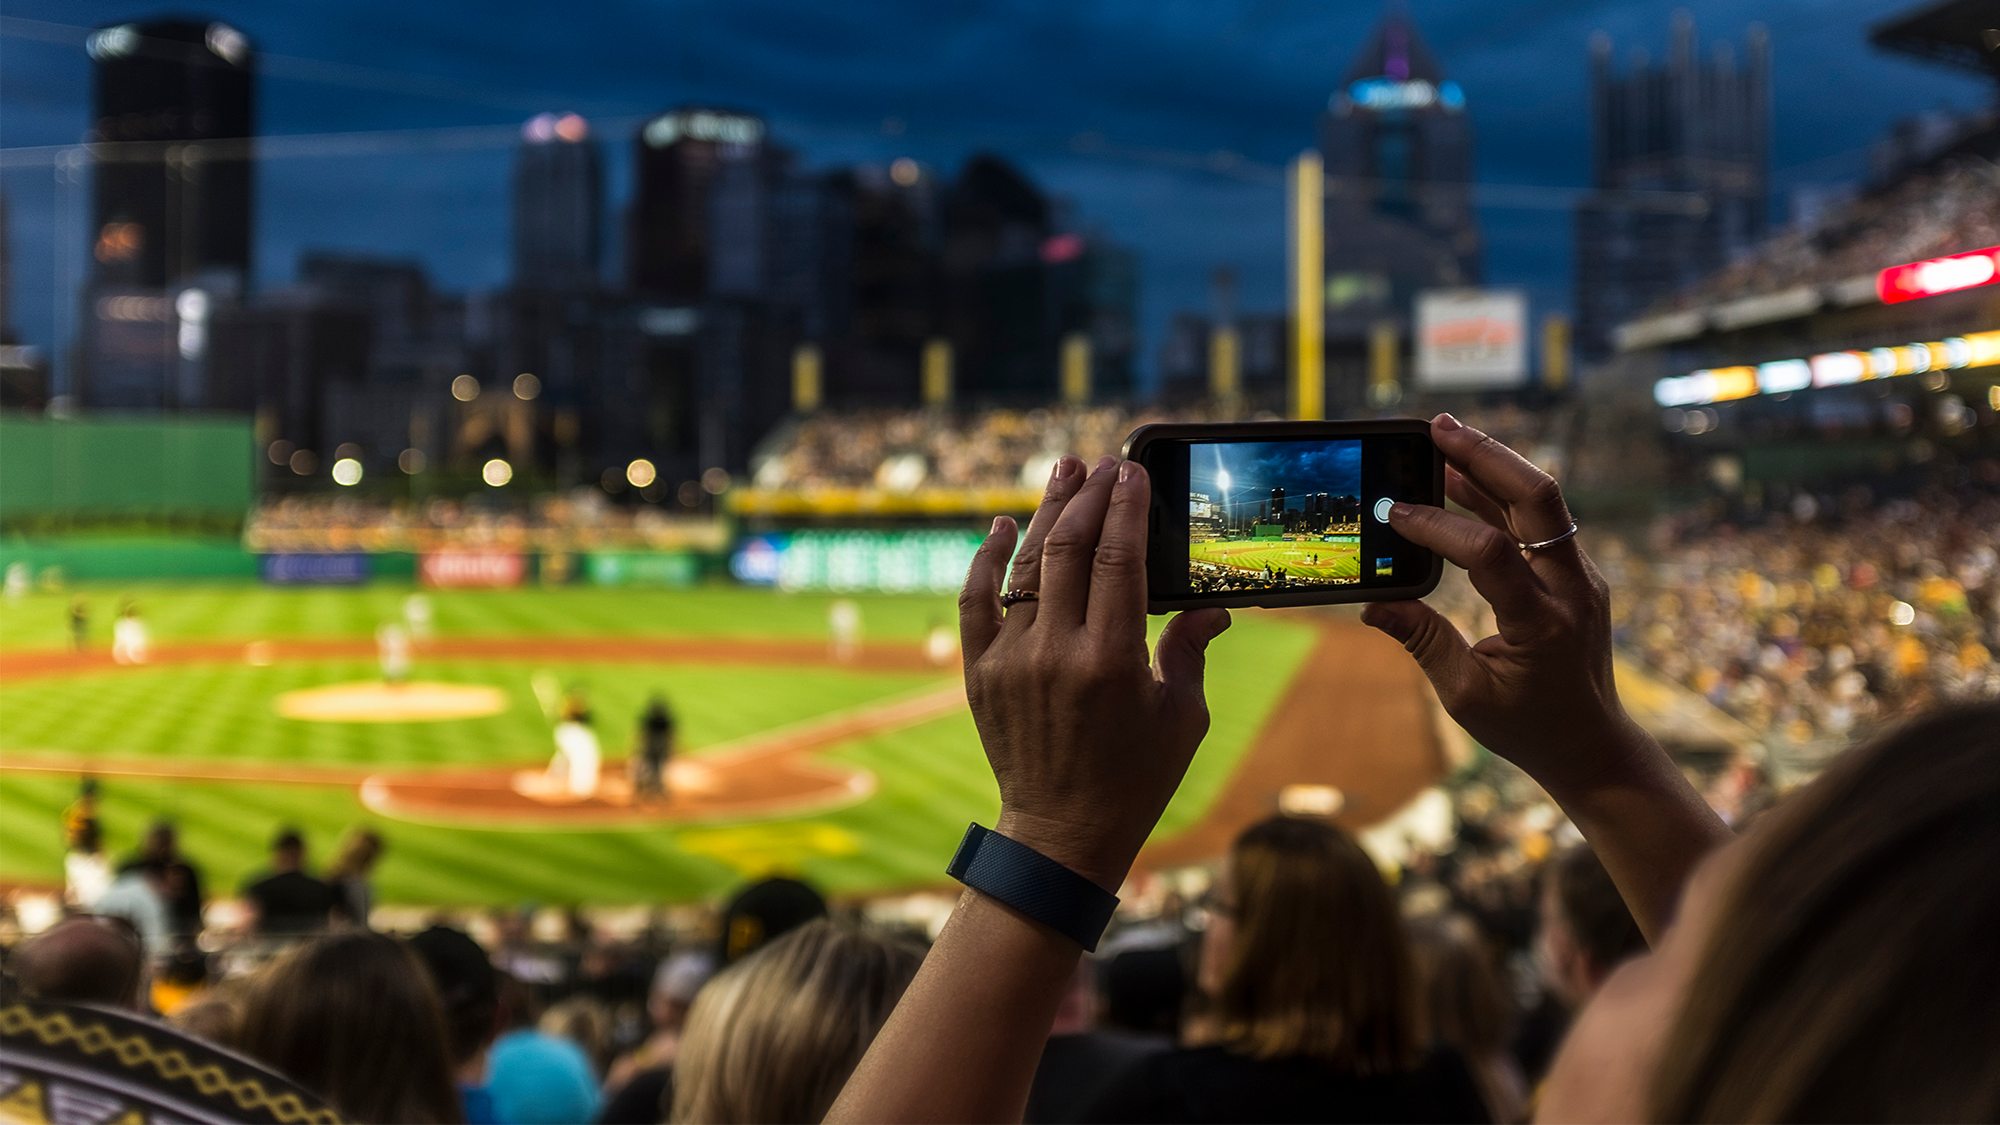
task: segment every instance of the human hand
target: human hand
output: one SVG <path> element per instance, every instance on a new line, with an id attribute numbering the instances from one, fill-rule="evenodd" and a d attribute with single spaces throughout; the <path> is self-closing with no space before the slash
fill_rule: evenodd
<path id="1" fill-rule="evenodd" d="M 1471 520 L 1428 505 L 1396 504 L 1389 523 L 1406 540 L 1432 550 L 1467 570 L 1473 586 L 1493 606 L 1498 632 L 1471 645 L 1443 615 L 1420 601 L 1373 603 L 1364 610 L 1362 620 L 1397 639 L 1417 658 L 1450 715 L 1480 742 L 1524 768 L 1550 791 L 1586 785 L 1623 763 L 1621 749 L 1652 744 L 1622 710 L 1613 681 L 1608 585 L 1573 537 L 1532 552 L 1518 546 L 1562 536 L 1573 524 L 1557 482 L 1511 449 L 1444 413 L 1432 422 L 1432 438 L 1446 455 L 1446 496 L 1479 517 Z"/>
<path id="2" fill-rule="evenodd" d="M 997 518 L 970 568 L 959 604 L 968 699 L 1003 801 L 996 829 L 1115 891 L 1179 783 L 1209 724 L 1202 685 L 1205 646 L 1229 625 L 1228 612 L 1214 608 L 1180 614 L 1166 627 L 1149 666 L 1146 641 L 1146 539 L 1150 483 L 1143 467 L 1106 456 L 1087 478 L 1081 460 L 1061 458 L 1015 558 L 1008 589 L 1039 592 L 1039 599 L 1001 609 L 1001 577 L 1018 535 L 1013 519 Z"/>

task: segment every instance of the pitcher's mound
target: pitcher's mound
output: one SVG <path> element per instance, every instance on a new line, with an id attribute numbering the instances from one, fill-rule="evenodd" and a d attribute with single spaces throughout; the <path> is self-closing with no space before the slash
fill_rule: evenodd
<path id="1" fill-rule="evenodd" d="M 273 706 L 281 717 L 307 721 L 360 723 L 423 722 L 468 719 L 496 714 L 508 709 L 506 693 L 494 687 L 433 682 L 412 682 L 394 685 L 374 680 L 291 691 L 278 696 Z"/>

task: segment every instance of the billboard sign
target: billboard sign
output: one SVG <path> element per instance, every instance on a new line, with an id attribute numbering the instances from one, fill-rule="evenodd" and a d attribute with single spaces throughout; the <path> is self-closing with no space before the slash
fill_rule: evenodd
<path id="1" fill-rule="evenodd" d="M 731 561 L 732 573 L 745 584 L 772 585 L 791 591 L 914 593 L 946 593 L 958 591 L 983 536 L 975 531 L 925 531 L 809 531 L 754 536 L 742 541 Z"/>
<path id="2" fill-rule="evenodd" d="M 259 569 L 264 582 L 276 585 L 349 585 L 365 583 L 370 575 L 370 560 L 365 553 L 299 554 L 269 554 L 261 556 Z"/>
<path id="3" fill-rule="evenodd" d="M 1416 300 L 1415 386 L 1426 391 L 1486 390 L 1521 387 L 1528 381 L 1527 300 L 1523 291 L 1500 289 L 1422 290 Z"/>
<path id="4" fill-rule="evenodd" d="M 599 586 L 636 585 L 682 587 L 694 585 L 701 575 L 699 561 L 694 555 L 682 552 L 657 552 L 635 553 L 596 552 L 588 555 L 586 568 L 590 581 Z"/>
<path id="5" fill-rule="evenodd" d="M 524 582 L 527 570 L 525 555 L 506 552 L 441 551 L 422 555 L 419 560 L 418 574 L 421 585 L 440 588 L 498 588 L 519 586 Z"/>

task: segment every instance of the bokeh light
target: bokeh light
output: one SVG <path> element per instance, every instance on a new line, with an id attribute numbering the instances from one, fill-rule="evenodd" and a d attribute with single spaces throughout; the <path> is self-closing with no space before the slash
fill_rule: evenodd
<path id="1" fill-rule="evenodd" d="M 347 457 L 336 460 L 331 469 L 332 480 L 338 485 L 350 487 L 359 483 L 363 476 L 363 467 L 360 461 L 352 457 Z"/>
<path id="2" fill-rule="evenodd" d="M 402 451 L 398 458 L 398 467 L 406 474 L 414 475 L 423 472 L 427 465 L 427 457 L 421 449 L 411 447 Z"/>
<path id="3" fill-rule="evenodd" d="M 481 478 L 488 486 L 501 487 L 510 482 L 513 476 L 513 468 L 506 460 L 496 458 L 487 461 L 482 467 Z"/>
<path id="4" fill-rule="evenodd" d="M 513 392 L 517 398 L 525 401 L 537 398 L 541 390 L 541 382 L 534 374 L 525 372 L 516 376 L 513 382 Z"/>
<path id="5" fill-rule="evenodd" d="M 463 402 L 469 402 L 474 400 L 479 396 L 481 389 L 478 381 L 468 374 L 461 374 L 452 381 L 451 392 L 454 398 Z"/>
<path id="6" fill-rule="evenodd" d="M 644 489 L 657 479 L 657 470 L 652 462 L 643 458 L 632 461 L 627 467 L 625 476 L 631 485 Z"/>

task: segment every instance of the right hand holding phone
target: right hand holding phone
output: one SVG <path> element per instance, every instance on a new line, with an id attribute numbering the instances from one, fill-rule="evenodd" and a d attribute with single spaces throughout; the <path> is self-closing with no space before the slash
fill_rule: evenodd
<path id="1" fill-rule="evenodd" d="M 1363 612 L 1362 621 L 1392 636 L 1417 658 L 1449 714 L 1479 742 L 1522 767 L 1552 792 L 1590 783 L 1622 758 L 1616 749 L 1648 740 L 1624 712 L 1614 689 L 1608 586 L 1573 536 L 1534 551 L 1520 546 L 1561 537 L 1573 524 L 1557 482 L 1511 449 L 1444 413 L 1432 422 L 1432 438 L 1447 457 L 1446 496 L 1480 518 L 1469 519 L 1432 506 L 1399 503 L 1391 510 L 1390 525 L 1404 538 L 1439 554 L 1467 571 L 1473 586 L 1493 607 L 1498 633 L 1470 645 L 1445 616 L 1420 601 L 1373 603 Z"/>

